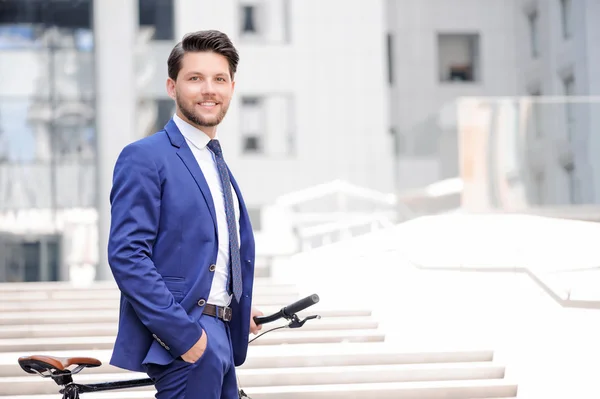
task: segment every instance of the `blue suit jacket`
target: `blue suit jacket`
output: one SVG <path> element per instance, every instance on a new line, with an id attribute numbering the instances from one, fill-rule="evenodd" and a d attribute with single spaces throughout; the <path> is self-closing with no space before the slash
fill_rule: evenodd
<path id="1" fill-rule="evenodd" d="M 211 193 L 201 170 L 190 149 L 175 123 L 171 120 L 162 131 L 128 145 L 121 151 L 115 166 L 111 196 L 111 224 L 108 245 L 108 261 L 121 294 L 118 332 L 110 364 L 134 371 L 144 371 L 144 363 L 168 364 L 191 348 L 202 335 L 202 318 L 203 300 L 208 298 L 214 273 L 208 269 L 216 262 L 218 246 L 216 217 Z M 233 316 L 230 325 L 235 363 L 237 367 L 245 361 L 248 343 L 255 256 L 254 239 L 248 215 L 239 187 L 230 172 L 230 177 L 240 203 L 240 246 L 242 265 L 243 295 L 239 303 L 232 299 Z"/>

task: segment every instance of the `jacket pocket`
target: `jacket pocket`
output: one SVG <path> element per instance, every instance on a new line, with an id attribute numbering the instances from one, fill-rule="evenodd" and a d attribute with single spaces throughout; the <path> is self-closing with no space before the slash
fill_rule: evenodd
<path id="1" fill-rule="evenodd" d="M 186 280 L 182 277 L 170 276 L 164 276 L 163 279 L 167 288 L 178 301 L 184 298 L 187 292 L 186 284 Z"/>

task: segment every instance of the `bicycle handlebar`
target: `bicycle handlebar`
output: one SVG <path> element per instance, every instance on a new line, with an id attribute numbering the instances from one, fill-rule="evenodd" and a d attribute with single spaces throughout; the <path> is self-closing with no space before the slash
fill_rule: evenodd
<path id="1" fill-rule="evenodd" d="M 284 307 L 277 312 L 270 315 L 264 316 L 255 316 L 254 319 L 256 325 L 259 325 L 268 323 L 273 322 L 279 319 L 284 318 L 288 319 L 293 317 L 296 313 L 301 311 L 319 302 L 319 297 L 317 294 L 313 294 Z"/>

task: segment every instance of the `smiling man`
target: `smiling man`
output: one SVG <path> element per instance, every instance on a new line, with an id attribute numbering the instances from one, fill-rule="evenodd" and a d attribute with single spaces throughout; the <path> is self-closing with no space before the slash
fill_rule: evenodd
<path id="1" fill-rule="evenodd" d="M 217 134 L 217 127 L 226 115 L 234 90 L 234 79 L 239 58 L 237 51 L 227 36 L 219 31 L 201 31 L 188 34 L 173 49 L 168 60 L 167 92 L 176 102 L 176 113 L 162 131 L 126 146 L 116 161 L 111 196 L 111 225 L 108 249 L 110 267 L 121 292 L 119 328 L 110 364 L 133 371 L 144 371 L 154 380 L 158 399 L 191 398 L 238 399 L 235 368 L 245 361 L 250 331 L 255 334 L 260 330 L 252 318 L 263 313 L 251 307 L 254 273 L 254 239 L 247 211 L 239 187 L 225 162 Z"/>

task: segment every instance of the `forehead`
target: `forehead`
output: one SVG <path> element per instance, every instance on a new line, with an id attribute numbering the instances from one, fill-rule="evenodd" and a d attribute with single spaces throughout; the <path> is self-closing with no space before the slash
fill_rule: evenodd
<path id="1" fill-rule="evenodd" d="M 227 58 L 223 55 L 212 52 L 188 52 L 183 56 L 180 73 L 182 74 L 196 72 L 204 74 L 217 74 L 222 73 L 229 74 L 229 64 Z"/>

